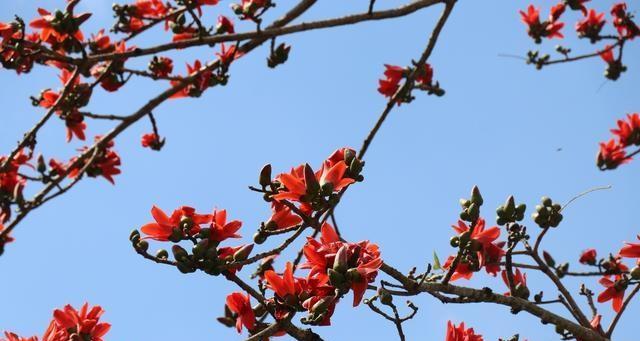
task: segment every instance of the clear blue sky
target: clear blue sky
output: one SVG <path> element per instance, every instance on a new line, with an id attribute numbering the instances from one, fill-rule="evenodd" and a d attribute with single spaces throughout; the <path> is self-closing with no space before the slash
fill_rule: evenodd
<path id="1" fill-rule="evenodd" d="M 246 241 L 270 212 L 259 196 L 248 191 L 262 165 L 270 161 L 278 172 L 304 162 L 317 164 L 339 146 L 358 148 L 386 102 L 375 90 L 385 63 L 405 65 L 420 54 L 440 8 L 431 8 L 406 18 L 289 36 L 284 40 L 294 46 L 288 63 L 274 70 L 266 68 L 264 47 L 234 65 L 229 86 L 208 92 L 201 98 L 171 101 L 155 112 L 167 144 L 160 154 L 139 147 L 140 136 L 151 129 L 145 120 L 119 137 L 116 146 L 124 162 L 115 187 L 101 179 L 85 180 L 70 193 L 33 213 L 15 232 L 16 241 L 1 258 L 3 300 L 0 309 L 0 330 L 11 329 L 26 336 L 43 332 L 54 308 L 88 301 L 106 308 L 104 319 L 114 324 L 108 340 L 233 340 L 241 337 L 214 321 L 222 311 L 225 295 L 235 288 L 221 280 L 200 274 L 183 275 L 174 269 L 154 264 L 137 256 L 128 243 L 129 231 L 151 220 L 149 210 L 154 203 L 167 210 L 186 204 L 207 212 L 215 207 L 228 209 L 231 218 L 243 220 Z M 443 258 L 454 250 L 447 244 L 458 213 L 458 199 L 467 195 L 473 184 L 479 184 L 486 201 L 485 215 L 492 221 L 495 209 L 510 193 L 532 208 L 543 194 L 561 202 L 588 188 L 611 184 L 613 189 L 588 195 L 567 209 L 562 226 L 549 235 L 545 247 L 559 260 L 576 261 L 581 249 L 595 245 L 601 254 L 617 251 L 624 240 L 632 240 L 639 231 L 637 215 L 640 163 L 633 163 L 614 172 L 602 173 L 594 167 L 598 141 L 607 139 L 616 119 L 639 109 L 638 94 L 640 83 L 640 49 L 634 41 L 625 52 L 629 71 L 617 82 L 603 82 L 604 63 L 598 59 L 538 71 L 516 59 L 502 57 L 498 54 L 524 54 L 533 46 L 516 11 L 527 6 L 527 1 L 460 1 L 446 26 L 431 60 L 436 76 L 448 93 L 441 99 L 420 94 L 414 103 L 395 109 L 368 152 L 364 183 L 351 187 L 336 214 L 345 237 L 353 241 L 367 239 L 380 244 L 384 259 L 404 270 L 427 265 L 434 250 Z M 513 317 L 506 308 L 489 305 L 444 306 L 424 295 L 413 300 L 421 308 L 418 317 L 404 326 L 410 340 L 443 340 L 447 320 L 465 321 L 491 340 L 519 333 L 532 341 L 557 339 L 553 330 L 524 313 Z M 2 115 L 0 123 L 0 151 L 6 153 L 42 113 L 31 107 L 28 97 L 47 87 L 60 87 L 52 71 L 39 69 L 29 75 L 17 78 L 12 72 L 0 72 Z M 344 303 L 336 310 L 333 327 L 316 329 L 327 340 L 341 340 L 352 334 L 377 340 L 396 339 L 394 327 L 362 306 L 355 309 Z M 136 79 L 115 95 L 97 94 L 89 109 L 105 114 L 129 114 L 166 86 Z M 38 137 L 47 157 L 68 158 L 81 143 L 64 144 L 64 123 L 55 121 Z M 368 0 L 322 1 L 304 17 L 304 21 L 365 10 Z M 1 20 L 10 20 L 14 12 L 30 20 L 37 5 L 50 9 L 63 6 L 63 1 L 1 1 Z M 110 0 L 84 0 L 82 6 L 95 12 L 86 33 L 111 24 Z M 634 334 L 640 304 L 633 304 L 621 324 L 616 336 L 629 340 Z M 176 71 L 184 72 L 184 61 L 213 55 L 213 51 L 203 50 L 178 53 Z M 553 293 L 543 278 L 530 273 L 530 290 Z M 501 281 L 479 274 L 473 285 L 505 289 Z M 205 10 L 211 23 L 220 11 L 230 15 L 227 0 Z M 139 47 L 170 38 L 155 31 L 148 41 L 136 41 Z M 109 125 L 89 122 L 89 136 L 105 132 Z M 577 14 L 571 12 L 565 44 L 576 43 L 571 28 Z M 591 48 L 585 41 L 573 45 L 576 52 Z M 599 10 L 608 10 L 610 2 L 593 1 Z M 610 305 L 603 306 L 605 325 L 610 321 Z M 576 292 L 581 281 L 568 280 L 568 287 Z M 545 42 L 542 47 L 551 53 L 557 41 Z M 278 1 L 278 14 L 293 1 Z M 585 282 L 594 290 L 601 290 L 594 278 Z M 396 6 L 401 1 L 378 1 L 381 6 Z M 538 1 L 546 14 L 552 1 Z M 630 9 L 639 10 L 640 1 L 629 1 Z"/>

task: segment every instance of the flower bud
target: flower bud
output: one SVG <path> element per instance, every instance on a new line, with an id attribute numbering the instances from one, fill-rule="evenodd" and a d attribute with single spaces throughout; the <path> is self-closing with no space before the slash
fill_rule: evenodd
<path id="1" fill-rule="evenodd" d="M 259 183 L 263 188 L 269 186 L 271 183 L 272 166 L 270 164 L 266 164 L 262 169 L 260 172 L 259 179 Z"/>
<path id="2" fill-rule="evenodd" d="M 516 207 L 514 198 L 511 194 L 511 196 L 509 196 L 504 206 L 504 209 L 506 216 L 510 218 L 515 212 Z"/>
<path id="3" fill-rule="evenodd" d="M 552 205 L 552 201 L 551 198 L 547 197 L 548 196 L 543 196 L 541 199 L 542 204 L 545 206 L 550 206 Z"/>
<path id="4" fill-rule="evenodd" d="M 183 273 L 185 274 L 195 272 L 195 268 L 192 266 L 188 264 L 180 262 L 178 262 L 177 265 L 178 270 Z"/>
<path id="5" fill-rule="evenodd" d="M 130 234 L 129 239 L 132 243 L 136 244 L 140 239 L 140 234 L 138 230 L 136 229 L 134 229 Z"/>
<path id="6" fill-rule="evenodd" d="M 476 204 L 477 206 L 481 206 L 483 203 L 483 199 L 480 192 L 478 187 L 476 186 L 475 185 L 472 189 L 471 196 L 471 202 Z"/>
<path id="7" fill-rule="evenodd" d="M 352 282 L 359 282 L 363 279 L 361 274 L 360 273 L 357 268 L 352 268 L 347 271 L 346 276 L 347 279 Z"/>
<path id="8" fill-rule="evenodd" d="M 175 259 L 179 262 L 184 262 L 189 260 L 187 251 L 185 249 L 178 245 L 173 245 L 172 248 L 172 252 Z"/>
<path id="9" fill-rule="evenodd" d="M 450 238 L 450 245 L 453 247 L 458 247 L 460 244 L 460 238 L 458 236 L 454 236 Z"/>
<path id="10" fill-rule="evenodd" d="M 347 270 L 348 264 L 348 247 L 347 245 L 343 245 L 337 252 L 334 259 L 333 270 L 339 272 L 339 273 L 343 273 Z"/>
<path id="11" fill-rule="evenodd" d="M 556 263 L 553 257 L 547 251 L 543 251 L 543 257 L 545 261 L 546 264 L 550 267 L 554 268 L 556 264 Z"/>
<path id="12" fill-rule="evenodd" d="M 137 243 L 136 248 L 145 252 L 147 251 L 149 247 L 149 243 L 145 240 L 141 240 Z"/>
<path id="13" fill-rule="evenodd" d="M 307 193 L 312 195 L 316 193 L 320 190 L 320 185 L 317 180 L 315 176 L 315 174 L 313 170 L 309 164 L 305 164 L 304 169 L 304 178 L 305 180 Z"/>
<path id="14" fill-rule="evenodd" d="M 383 288 L 379 288 L 378 291 L 378 297 L 380 298 L 380 302 L 384 305 L 391 306 L 393 305 L 393 297 L 387 290 Z"/>
<path id="15" fill-rule="evenodd" d="M 333 300 L 333 298 L 331 297 L 325 297 L 319 300 L 312 306 L 310 311 L 314 314 L 322 314 L 326 312 L 328 307 L 329 307 Z"/>
<path id="16" fill-rule="evenodd" d="M 640 266 L 635 266 L 630 272 L 630 277 L 635 280 L 639 280 L 640 278 Z"/>
<path id="17" fill-rule="evenodd" d="M 168 251 L 164 249 L 159 249 L 156 253 L 156 258 L 164 260 L 168 258 Z"/>
<path id="18" fill-rule="evenodd" d="M 253 250 L 254 244 L 248 244 L 243 247 L 234 253 L 233 257 L 234 261 L 243 261 L 247 259 Z"/>
<path id="19" fill-rule="evenodd" d="M 196 245 L 194 245 L 192 249 L 192 253 L 195 259 L 203 259 L 205 255 L 205 254 L 209 248 L 209 241 L 208 239 L 204 239 L 199 241 Z"/>
<path id="20" fill-rule="evenodd" d="M 39 173 L 43 173 L 46 171 L 47 167 L 46 163 L 45 162 L 44 157 L 40 154 L 37 159 L 37 170 Z"/>
<path id="21" fill-rule="evenodd" d="M 259 231 L 254 234 L 253 239 L 254 243 L 258 244 L 259 245 L 265 242 L 267 238 L 267 235 Z"/>

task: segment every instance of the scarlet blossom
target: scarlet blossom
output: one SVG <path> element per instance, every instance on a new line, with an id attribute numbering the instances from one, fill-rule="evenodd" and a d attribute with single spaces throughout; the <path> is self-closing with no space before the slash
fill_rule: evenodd
<path id="1" fill-rule="evenodd" d="M 90 177 L 96 177 L 101 176 L 111 183 L 115 184 L 113 176 L 120 174 L 121 170 L 118 168 L 121 164 L 120 157 L 117 152 L 112 149 L 114 146 L 114 141 L 110 141 L 93 157 L 89 157 L 89 159 L 93 158 L 93 161 L 86 170 L 86 174 Z M 85 164 L 89 160 L 85 159 L 81 163 L 69 171 L 68 176 L 70 178 L 75 178 L 80 174 L 80 170 L 83 169 Z M 82 153 L 83 153 L 89 150 L 89 148 L 86 146 L 77 150 Z M 70 165 L 76 162 L 77 158 L 75 157 L 70 160 Z M 94 138 L 96 142 L 100 140 L 103 137 L 99 135 Z"/>
<path id="2" fill-rule="evenodd" d="M 54 14 L 44 9 L 40 8 L 38 10 L 40 17 L 31 21 L 30 23 L 30 27 L 41 30 L 40 35 L 41 40 L 47 42 L 52 37 L 56 42 L 61 43 L 69 37 L 71 36 L 81 43 L 84 39 L 84 36 L 78 27 L 91 16 L 88 13 L 77 15 L 70 17 L 59 11 Z"/>
<path id="3" fill-rule="evenodd" d="M 579 259 L 579 262 L 583 264 L 594 265 L 596 264 L 597 260 L 597 253 L 595 249 L 591 248 L 584 251 L 582 253 Z"/>
<path id="4" fill-rule="evenodd" d="M 148 133 L 143 135 L 141 139 L 141 143 L 142 147 L 147 148 L 149 148 L 153 150 L 160 150 L 164 144 L 164 139 L 160 139 L 160 137 L 155 133 Z"/>
<path id="5" fill-rule="evenodd" d="M 357 306 L 361 301 L 369 283 L 374 281 L 382 262 L 378 246 L 367 241 L 362 241 L 358 243 L 350 243 L 342 242 L 336 232 L 330 224 L 326 223 L 322 225 L 320 241 L 309 237 L 303 249 L 304 254 L 307 260 L 301 267 L 311 269 L 307 278 L 317 278 L 321 285 L 330 282 L 333 287 L 342 285 L 353 290 L 354 295 L 353 306 Z M 339 278 L 343 278 L 341 283 L 334 283 L 330 274 L 330 270 L 339 273 Z"/>
<path id="6" fill-rule="evenodd" d="M 217 247 L 217 255 L 218 259 L 222 260 L 228 263 L 232 263 L 234 261 L 240 261 L 245 260 L 253 249 L 253 244 L 249 244 L 245 245 L 241 245 L 236 247 Z M 238 271 L 242 270 L 243 265 L 235 265 L 227 267 L 227 271 L 234 274 Z M 243 256 L 242 259 L 238 259 L 239 253 L 244 253 L 247 257 Z"/>
<path id="7" fill-rule="evenodd" d="M 483 336 L 475 334 L 474 328 L 465 329 L 465 322 L 460 323 L 457 327 L 450 321 L 448 321 L 447 326 L 447 331 L 445 341 L 483 341 Z"/>
<path id="8" fill-rule="evenodd" d="M 627 242 L 621 249 L 618 254 L 623 257 L 630 258 L 640 258 L 640 243 L 629 243 Z M 636 237 L 640 240 L 640 234 Z"/>
<path id="9" fill-rule="evenodd" d="M 594 316 L 590 322 L 590 325 L 593 330 L 601 334 L 602 335 L 604 335 L 604 331 L 602 328 L 601 324 L 601 320 L 602 316 L 598 314 Z M 578 338 L 575 339 L 578 341 L 583 341 L 582 339 Z"/>
<path id="10" fill-rule="evenodd" d="M 165 57 L 159 57 L 155 56 L 149 64 L 149 71 L 156 77 L 166 77 L 170 75 L 173 71 L 173 62 L 171 58 Z"/>
<path id="11" fill-rule="evenodd" d="M 273 201 L 271 206 L 272 210 L 272 214 L 270 218 L 265 225 L 267 230 L 277 230 L 284 229 L 298 225 L 302 222 L 302 218 L 298 215 L 292 212 L 291 208 L 277 201 Z"/>
<path id="12" fill-rule="evenodd" d="M 469 237 L 472 245 L 475 244 L 478 249 L 474 254 L 474 259 L 461 259 L 456 268 L 451 278 L 451 282 L 461 278 L 470 279 L 474 273 L 484 267 L 486 272 L 494 276 L 500 271 L 500 261 L 506 252 L 502 248 L 505 242 L 494 242 L 500 235 L 500 229 L 496 226 L 489 228 L 485 230 L 485 219 L 479 218 L 476 223 L 473 232 Z M 470 230 L 469 226 L 463 221 L 459 220 L 457 225 L 452 225 L 452 228 L 461 236 Z M 455 256 L 450 256 L 442 266 L 447 270 L 453 263 Z"/>
<path id="13" fill-rule="evenodd" d="M 553 7 L 552 7 L 549 19 L 543 22 L 540 21 L 540 10 L 532 5 L 529 5 L 526 12 L 520 10 L 521 20 L 528 28 L 528 35 L 535 40 L 536 43 L 540 43 L 542 37 L 547 37 L 548 39 L 557 38 L 564 38 L 560 30 L 564 27 L 564 23 L 557 21 L 564 11 L 564 4 L 559 4 Z"/>
<path id="14" fill-rule="evenodd" d="M 130 5 L 135 16 L 141 18 L 145 18 L 158 19 L 168 14 L 169 9 L 162 0 L 137 0 L 134 4 Z"/>
<path id="15" fill-rule="evenodd" d="M 231 47 L 227 48 L 225 44 L 221 42 L 221 48 L 220 52 L 217 52 L 216 55 L 222 64 L 226 66 L 230 65 L 234 61 L 241 57 L 243 54 L 243 52 L 239 51 L 237 45 L 232 45 Z"/>
<path id="16" fill-rule="evenodd" d="M 598 14 L 594 9 L 590 9 L 587 16 L 576 24 L 576 30 L 580 37 L 585 37 L 590 38 L 592 42 L 596 42 L 602 29 L 605 24 L 604 15 L 606 14 L 602 13 Z"/>
<path id="17" fill-rule="evenodd" d="M 214 210 L 210 227 L 210 240 L 217 242 L 220 242 L 230 238 L 240 238 L 241 236 L 236 233 L 242 226 L 242 222 L 235 220 L 227 222 L 227 214 L 226 210 Z"/>
<path id="18" fill-rule="evenodd" d="M 605 290 L 598 295 L 597 300 L 600 304 L 611 300 L 613 309 L 615 312 L 619 312 L 622 306 L 623 301 L 624 297 L 624 293 L 628 285 L 626 280 L 620 275 L 616 275 L 613 281 L 607 277 L 604 277 L 599 280 L 599 283 L 605 287 Z"/>
<path id="19" fill-rule="evenodd" d="M 190 236 L 198 233 L 201 229 L 200 225 L 210 223 L 213 217 L 208 214 L 200 214 L 196 213 L 194 208 L 186 206 L 179 207 L 169 216 L 157 206 L 152 206 L 151 213 L 155 221 L 142 226 L 140 230 L 151 239 L 162 241 L 169 241 L 172 234 L 176 234 L 178 238 L 182 238 L 185 233 Z"/>
<path id="20" fill-rule="evenodd" d="M 611 64 L 615 62 L 615 58 L 613 52 L 613 46 L 609 45 L 607 45 L 604 50 L 600 51 L 599 54 L 602 59 L 609 64 Z"/>
<path id="21" fill-rule="evenodd" d="M 616 28 L 620 36 L 625 38 L 632 39 L 639 35 L 640 35 L 640 28 L 633 20 L 631 14 L 627 12 L 627 7 L 625 2 L 614 4 L 610 12 L 613 18 L 613 24 Z"/>
<path id="22" fill-rule="evenodd" d="M 384 73 L 385 79 L 380 79 L 378 91 L 386 97 L 392 97 L 398 90 L 400 86 L 400 82 L 404 77 L 407 71 L 403 68 L 399 66 L 393 65 L 385 64 L 385 69 Z"/>
<path id="23" fill-rule="evenodd" d="M 234 25 L 232 21 L 228 18 L 225 16 L 221 15 L 219 16 L 218 17 L 216 27 L 215 26 L 216 33 L 220 34 L 227 33 L 231 34 L 235 33 Z"/>
<path id="24" fill-rule="evenodd" d="M 115 51 L 115 45 L 111 41 L 110 37 L 104 33 L 106 31 L 102 28 L 96 35 L 92 34 L 90 39 L 87 42 L 90 49 L 93 53 L 107 53 Z"/>
<path id="25" fill-rule="evenodd" d="M 226 305 L 233 313 L 237 314 L 236 321 L 236 328 L 239 334 L 242 330 L 242 326 L 243 326 L 250 331 L 254 329 L 256 320 L 254 312 L 250 303 L 250 296 L 247 294 L 246 296 L 239 292 L 234 292 L 227 296 L 226 301 Z"/>
<path id="26" fill-rule="evenodd" d="M 257 17 L 258 11 L 262 10 L 263 12 L 267 7 L 272 5 L 272 0 L 242 0 L 240 5 L 235 3 L 231 5 L 232 10 L 239 16 L 241 20 L 251 20 L 255 22 L 259 20 Z"/>
<path id="27" fill-rule="evenodd" d="M 631 114 L 627 114 L 627 120 L 617 120 L 618 129 L 612 129 L 611 132 L 618 137 L 619 144 L 625 146 L 636 145 L 640 145 L 640 114 L 636 113 Z"/>
<path id="28" fill-rule="evenodd" d="M 520 270 L 516 268 L 513 277 L 513 283 L 515 291 L 515 296 L 519 296 L 519 291 L 524 290 L 528 293 L 527 284 L 527 278 L 526 274 L 523 274 Z M 509 287 L 508 275 L 506 270 L 501 271 L 501 276 L 506 286 Z M 510 296 L 511 294 L 509 291 L 504 294 L 506 296 Z M 520 298 L 525 298 L 524 296 Z M 529 295 L 524 295 L 527 296 Z"/>
<path id="29" fill-rule="evenodd" d="M 606 274 L 619 274 L 630 271 L 629 270 L 629 268 L 623 263 L 622 262 L 620 254 L 615 256 L 611 255 L 607 261 L 602 262 L 601 266 L 605 271 Z"/>
<path id="30" fill-rule="evenodd" d="M 597 163 L 598 167 L 602 170 L 610 169 L 614 169 L 621 165 L 629 162 L 632 158 L 627 156 L 623 145 L 618 144 L 614 139 L 612 139 L 605 143 L 600 143 L 600 149 L 597 158 Z"/>
<path id="31" fill-rule="evenodd" d="M 21 196 L 27 180 L 21 176 L 19 171 L 21 167 L 26 166 L 32 167 L 28 162 L 31 156 L 26 154 L 21 149 L 11 160 L 0 174 L 0 224 L 9 220 L 11 215 L 11 204 L 14 200 L 16 196 Z M 7 160 L 7 156 L 0 156 L 0 165 L 3 165 Z"/>
<path id="32" fill-rule="evenodd" d="M 54 317 L 43 337 L 43 341 L 66 341 L 74 338 L 74 334 L 82 340 L 103 341 L 103 337 L 107 334 L 111 326 L 110 323 L 100 322 L 100 318 L 104 311 L 100 306 L 95 306 L 90 309 L 86 302 L 79 311 L 67 304 L 63 309 L 56 309 L 53 315 Z"/>
<path id="33" fill-rule="evenodd" d="M 177 42 L 187 40 L 198 37 L 199 33 L 198 29 L 194 27 L 187 27 L 180 29 L 180 32 L 173 35 L 172 40 L 173 42 Z"/>
<path id="34" fill-rule="evenodd" d="M 300 287 L 296 288 L 296 282 L 293 275 L 293 265 L 289 262 L 287 262 L 283 275 L 279 276 L 275 271 L 269 270 L 264 273 L 265 280 L 267 283 L 270 289 L 274 291 L 279 297 L 286 300 L 288 296 L 296 297 L 300 290 Z"/>
<path id="35" fill-rule="evenodd" d="M 1 341 L 38 341 L 38 337 L 34 336 L 27 338 L 21 337 L 14 333 L 4 331 L 5 338 L 1 339 L 0 340 Z"/>
<path id="36" fill-rule="evenodd" d="M 49 164 L 50 170 L 51 168 L 51 173 L 53 176 L 60 175 L 64 174 L 66 171 L 66 166 L 65 164 L 60 162 L 55 159 L 50 159 Z"/>
<path id="37" fill-rule="evenodd" d="M 201 72 L 196 78 L 180 91 L 174 94 L 171 98 L 195 97 L 199 97 L 210 85 L 210 81 L 212 77 L 212 71 L 199 72 L 202 68 L 202 63 L 197 59 L 192 66 L 187 63 L 187 69 L 189 77 L 196 74 L 196 73 Z M 171 84 L 173 87 L 178 86 L 181 82 L 177 80 L 173 81 L 172 79 Z"/>
<path id="38" fill-rule="evenodd" d="M 100 84 L 103 89 L 109 92 L 114 92 L 121 88 L 126 83 L 126 79 L 123 76 L 121 70 L 124 66 L 126 59 L 119 59 L 108 63 L 96 64 L 91 70 L 91 74 L 96 80 L 100 80 Z M 132 48 L 127 49 L 125 41 L 121 41 L 117 43 L 116 42 L 114 52 L 117 53 L 123 53 Z"/>

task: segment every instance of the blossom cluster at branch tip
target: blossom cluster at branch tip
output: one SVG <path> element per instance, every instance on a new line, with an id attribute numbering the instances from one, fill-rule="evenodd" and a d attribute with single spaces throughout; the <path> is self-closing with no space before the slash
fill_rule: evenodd
<path id="1" fill-rule="evenodd" d="M 415 72 L 415 84 L 411 84 L 411 88 L 406 93 L 400 94 L 399 98 L 397 99 L 398 103 L 408 103 L 412 101 L 411 90 L 416 89 L 426 91 L 429 95 L 433 94 L 437 96 L 443 96 L 445 92 L 440 86 L 438 82 L 434 83 L 433 78 L 434 71 L 430 64 L 426 63 L 423 66 L 416 69 L 410 67 L 406 68 L 394 65 L 385 64 L 384 78 L 379 80 L 378 92 L 386 97 L 392 98 L 404 85 L 400 83 L 406 79 L 411 73 Z"/>
<path id="2" fill-rule="evenodd" d="M 640 147 L 640 114 L 636 113 L 632 113 L 627 115 L 626 119 L 621 119 L 617 121 L 618 129 L 610 129 L 615 137 L 605 142 L 600 142 L 600 149 L 597 156 L 597 165 L 600 170 L 612 170 L 632 160 L 632 156 L 627 154 L 626 149 L 633 146 Z"/>
<path id="3" fill-rule="evenodd" d="M 95 341 L 103 341 L 105 336 L 111 328 L 111 324 L 99 321 L 104 312 L 101 306 L 89 307 L 87 302 L 78 310 L 70 305 L 66 305 L 63 309 L 56 309 L 53 313 L 53 317 L 49 325 L 41 338 L 34 336 L 25 338 L 11 332 L 4 332 L 5 338 L 0 337 L 0 341 L 68 341 L 72 340 Z"/>

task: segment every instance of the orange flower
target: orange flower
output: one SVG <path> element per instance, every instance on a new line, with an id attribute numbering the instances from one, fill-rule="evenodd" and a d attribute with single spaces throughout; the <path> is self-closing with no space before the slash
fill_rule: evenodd
<path id="1" fill-rule="evenodd" d="M 619 312 L 622 306 L 623 301 L 624 297 L 624 292 L 627 287 L 627 281 L 621 275 L 617 275 L 614 277 L 614 281 L 610 280 L 608 277 L 604 277 L 599 280 L 599 283 L 605 287 L 606 289 L 598 295 L 597 300 L 600 304 L 611 300 L 613 309 L 615 312 Z"/>
<path id="2" fill-rule="evenodd" d="M 236 328 L 239 334 L 242 330 L 243 325 L 250 331 L 254 329 L 256 320 L 255 315 L 250 303 L 250 297 L 248 293 L 246 296 L 238 292 L 234 292 L 227 296 L 226 300 L 226 304 L 229 309 L 233 312 L 237 314 L 236 321 Z"/>
<path id="3" fill-rule="evenodd" d="M 226 222 L 227 218 L 227 214 L 226 210 L 219 210 L 221 211 L 214 210 L 210 227 L 210 240 L 217 242 L 223 241 L 229 238 L 240 238 L 241 236 L 236 233 L 242 226 L 242 222 L 235 220 L 231 221 L 228 223 Z"/>
<path id="4" fill-rule="evenodd" d="M 148 236 L 148 238 L 160 241 L 168 241 L 174 232 L 181 238 L 184 236 L 183 229 L 189 235 L 193 235 L 199 232 L 201 224 L 211 223 L 212 215 L 205 215 L 196 213 L 194 208 L 183 206 L 173 211 L 172 216 L 168 216 L 159 208 L 153 205 L 151 212 L 155 222 L 146 224 L 141 227 L 141 231 Z"/>
<path id="5" fill-rule="evenodd" d="M 474 329 L 472 328 L 465 329 L 465 325 L 463 321 L 457 328 L 451 321 L 448 321 L 447 326 L 447 331 L 445 341 L 483 341 L 483 336 L 475 334 Z"/>
<path id="6" fill-rule="evenodd" d="M 77 334 L 82 339 L 86 339 L 94 341 L 102 341 L 104 336 L 109 330 L 111 325 L 107 323 L 99 323 L 100 318 L 104 311 L 100 306 L 93 306 L 90 310 L 86 302 L 79 311 L 67 304 L 63 309 L 56 309 L 54 312 L 54 317 L 43 337 L 43 341 L 66 341 L 72 338 L 72 334 Z"/>

